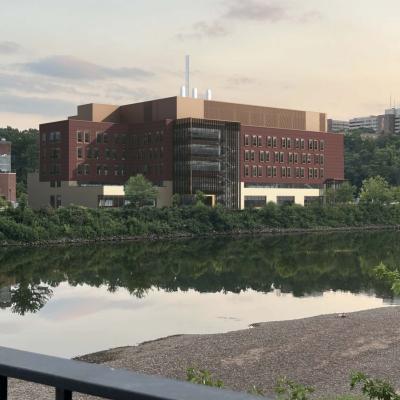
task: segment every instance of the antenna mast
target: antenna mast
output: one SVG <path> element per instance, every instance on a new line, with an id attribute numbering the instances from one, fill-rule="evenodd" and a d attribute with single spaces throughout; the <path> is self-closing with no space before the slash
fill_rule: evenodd
<path id="1" fill-rule="evenodd" d="M 186 92 L 189 97 L 190 95 L 190 55 L 186 55 L 186 61 L 185 76 L 185 80 Z"/>

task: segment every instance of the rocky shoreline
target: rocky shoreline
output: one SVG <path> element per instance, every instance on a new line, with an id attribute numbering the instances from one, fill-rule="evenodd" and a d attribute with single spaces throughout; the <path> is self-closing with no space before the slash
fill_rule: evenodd
<path id="1" fill-rule="evenodd" d="M 17 247 L 38 247 L 49 246 L 72 245 L 81 245 L 92 244 L 97 242 L 108 243 L 133 242 L 148 241 L 197 239 L 213 237 L 229 237 L 261 235 L 287 235 L 321 233 L 350 232 L 377 231 L 395 231 L 400 230 L 400 225 L 364 225 L 366 226 L 344 227 L 327 227 L 300 229 L 296 228 L 287 229 L 273 228 L 258 230 L 222 232 L 213 231 L 205 235 L 188 234 L 184 233 L 167 235 L 159 235 L 153 234 L 142 236 L 124 236 L 102 237 L 90 239 L 82 238 L 67 238 L 30 242 L 0 241 L 0 248 L 12 246 Z"/>
<path id="2" fill-rule="evenodd" d="M 119 348 L 83 356 L 78 359 L 88 362 L 101 363 L 117 368 L 121 368 L 178 379 L 185 379 L 186 368 L 195 367 L 207 369 L 224 382 L 226 387 L 239 391 L 245 391 L 254 385 L 263 389 L 267 395 L 272 395 L 275 384 L 278 379 L 285 376 L 297 382 L 313 386 L 316 388 L 315 397 L 328 398 L 337 395 L 350 393 L 349 384 L 349 376 L 352 371 L 361 371 L 373 376 L 390 380 L 396 388 L 400 387 L 400 307 L 386 307 L 378 309 L 358 312 L 345 315 L 333 314 L 304 319 L 279 322 L 255 323 L 252 328 L 223 334 L 205 335 L 179 335 L 141 344 L 137 346 Z M 34 385 L 13 382 L 11 384 L 11 399 L 21 399 L 52 398 L 52 392 Z M 75 395 L 74 399 L 85 399 L 89 397 Z"/>

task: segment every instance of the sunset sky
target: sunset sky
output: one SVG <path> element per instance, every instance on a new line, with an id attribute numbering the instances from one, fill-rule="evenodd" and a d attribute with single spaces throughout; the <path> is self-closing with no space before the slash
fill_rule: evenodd
<path id="1" fill-rule="evenodd" d="M 184 54 L 192 55 L 192 82 L 202 94 L 208 87 L 213 89 L 214 99 L 219 100 L 325 112 L 331 117 L 339 119 L 381 113 L 388 107 L 391 94 L 400 103 L 400 49 L 398 45 L 400 5 L 398 0 L 251 0 L 80 0 L 57 1 L 43 0 L 2 0 L 0 34 L 0 128 L 9 125 L 20 128 L 37 127 L 39 123 L 61 119 L 74 114 L 77 104 L 94 102 L 121 104 L 177 95 L 183 82 Z"/>

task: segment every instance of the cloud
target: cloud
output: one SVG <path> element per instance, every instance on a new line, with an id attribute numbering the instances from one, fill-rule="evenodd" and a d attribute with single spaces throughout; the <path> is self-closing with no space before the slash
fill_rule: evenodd
<path id="1" fill-rule="evenodd" d="M 112 68 L 85 61 L 71 56 L 62 55 L 58 56 L 54 56 L 21 65 L 24 70 L 37 74 L 54 77 L 75 80 L 101 80 L 113 78 L 140 79 L 144 79 L 152 77 L 154 74 L 149 71 L 134 67 Z"/>
<path id="2" fill-rule="evenodd" d="M 55 116 L 72 115 L 75 111 L 76 105 L 70 102 L 64 100 L 56 99 L 33 97 L 27 97 L 0 93 L 0 110 L 3 112 L 7 112 L 25 114 L 38 114 L 48 116 Z"/>
<path id="3" fill-rule="evenodd" d="M 322 18 L 322 16 L 320 12 L 313 10 L 315 11 L 310 11 L 305 13 L 298 18 L 298 22 L 305 23 L 309 23 L 317 21 L 320 21 Z"/>
<path id="4" fill-rule="evenodd" d="M 225 26 L 218 21 L 207 22 L 205 21 L 199 21 L 193 25 L 191 32 L 185 33 L 181 33 L 177 35 L 178 39 L 184 40 L 187 39 L 200 39 L 206 37 L 210 38 L 214 37 L 220 37 L 228 35 L 229 31 Z"/>
<path id="5" fill-rule="evenodd" d="M 267 0 L 229 0 L 228 8 L 223 17 L 224 18 L 242 20 L 268 21 L 273 22 L 277 22 L 288 18 L 287 11 L 281 5 L 276 2 Z"/>
<path id="6" fill-rule="evenodd" d="M 13 54 L 18 52 L 21 50 L 21 46 L 17 43 L 10 41 L 0 41 L 0 54 Z"/>

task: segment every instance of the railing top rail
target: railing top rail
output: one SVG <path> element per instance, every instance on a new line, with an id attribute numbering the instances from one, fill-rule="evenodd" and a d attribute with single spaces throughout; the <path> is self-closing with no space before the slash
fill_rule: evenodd
<path id="1" fill-rule="evenodd" d="M 102 365 L 90 364 L 83 362 L 38 354 L 29 352 L 0 347 L 0 375 L 54 387 L 64 390 L 97 396 L 110 399 L 161 400 L 204 400 L 208 399 L 223 400 L 254 400 L 254 397 L 247 394 L 212 388 L 180 381 L 135 373 L 125 370 L 115 369 Z"/>

